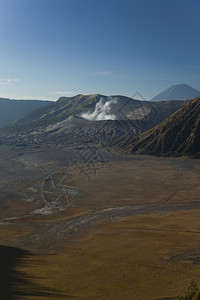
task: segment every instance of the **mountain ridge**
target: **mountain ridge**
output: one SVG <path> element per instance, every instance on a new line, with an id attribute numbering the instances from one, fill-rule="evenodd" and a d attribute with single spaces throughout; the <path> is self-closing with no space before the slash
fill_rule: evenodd
<path id="1" fill-rule="evenodd" d="M 176 101 L 154 102 L 137 100 L 124 96 L 107 96 L 99 94 L 95 94 L 85 95 L 80 94 L 72 97 L 61 97 L 55 102 L 51 103 L 47 106 L 38 109 L 33 111 L 22 117 L 6 125 L 2 130 L 14 130 L 18 128 L 22 130 L 24 126 L 32 128 L 43 126 L 48 126 L 54 123 L 60 122 L 66 119 L 72 115 L 80 115 L 80 114 L 94 111 L 97 103 L 102 100 L 103 103 L 114 100 L 116 103 L 110 107 L 111 114 L 115 114 L 117 119 L 133 119 L 144 118 L 150 122 L 150 126 L 153 127 L 179 108 L 186 104 L 184 101 Z M 147 130 L 151 127 L 147 126 L 144 130 Z"/>
<path id="2" fill-rule="evenodd" d="M 130 137 L 124 140 L 119 142 L 119 144 L 114 146 L 128 154 L 134 153 L 135 154 L 144 154 L 162 156 L 191 156 L 196 158 L 200 158 L 200 142 L 199 144 L 200 136 L 200 97 L 199 97 L 192 100 L 187 104 L 171 115 L 161 123 L 151 129 L 136 137 Z"/>
<path id="3" fill-rule="evenodd" d="M 72 97 L 61 97 L 58 101 L 36 110 L 0 129 L 0 139 L 2 144 L 22 145 L 24 144 L 35 145 L 39 147 L 44 144 L 89 144 L 102 144 L 111 143 L 111 141 L 134 134 L 135 135 L 148 130 L 158 124 L 171 114 L 187 103 L 184 101 L 174 101 L 154 102 L 135 100 L 131 98 L 123 96 L 105 96 L 98 94 L 90 95 L 79 95 Z"/>
<path id="4" fill-rule="evenodd" d="M 22 116 L 35 110 L 36 109 L 43 107 L 50 104 L 51 102 L 47 100 L 18 100 L 6 98 L 0 98 L 0 126 L 3 126 L 13 121 L 18 118 L 22 117 Z"/>

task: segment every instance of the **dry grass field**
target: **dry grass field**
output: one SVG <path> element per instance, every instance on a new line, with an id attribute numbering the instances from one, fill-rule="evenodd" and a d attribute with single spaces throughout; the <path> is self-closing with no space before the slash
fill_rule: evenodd
<path id="1" fill-rule="evenodd" d="M 10 293 L 14 299 L 118 299 L 154 300 L 182 295 L 192 280 L 199 284 L 200 258 L 200 223 L 199 218 L 200 166 L 199 161 L 183 159 L 163 159 L 143 157 L 128 161 L 111 162 L 94 166 L 85 165 L 85 173 L 81 172 L 79 166 L 57 168 L 56 172 L 69 175 L 77 190 L 81 192 L 70 207 L 52 214 L 45 215 L 39 214 L 27 215 L 28 209 L 23 210 L 27 212 L 18 219 L 6 219 L 2 217 L 0 229 L 1 245 L 8 248 L 9 257 L 5 258 L 5 248 L 1 249 L 4 260 L 1 274 L 7 267 L 10 257 L 14 257 L 8 273 L 9 283 L 2 291 L 3 295 Z M 126 210 L 126 215 L 119 213 L 121 207 L 130 207 L 130 215 Z M 110 210 L 115 208 L 119 210 L 112 210 L 112 215 L 107 215 Z M 173 208 L 181 203 L 181 209 Z M 91 216 L 93 221 L 86 223 Z M 187 204 L 192 204 L 189 210 Z"/>
<path id="2" fill-rule="evenodd" d="M 172 296 L 183 295 L 185 290 L 193 279 L 200 285 L 199 275 L 200 267 L 200 249 L 199 210 L 187 211 L 171 213 L 164 215 L 156 215 L 129 217 L 122 220 L 115 220 L 102 226 L 94 233 L 83 241 L 79 242 L 76 246 L 68 246 L 64 250 L 48 254 L 41 254 L 30 256 L 21 264 L 16 269 L 26 275 L 25 278 L 31 278 L 31 282 L 35 285 L 35 291 L 40 290 L 38 287 L 42 287 L 44 291 L 50 291 L 49 295 L 38 298 L 38 295 L 34 296 L 30 296 L 31 292 L 27 288 L 27 293 L 24 299 L 50 299 L 51 295 L 55 299 L 103 299 L 148 299 L 152 300 Z M 26 291 L 27 285 L 21 284 L 21 289 Z"/>

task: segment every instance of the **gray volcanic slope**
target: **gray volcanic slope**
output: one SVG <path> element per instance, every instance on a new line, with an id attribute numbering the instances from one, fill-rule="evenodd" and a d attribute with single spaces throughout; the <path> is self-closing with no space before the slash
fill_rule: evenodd
<path id="1" fill-rule="evenodd" d="M 24 126 L 32 128 L 34 127 L 47 126 L 65 120 L 72 115 L 76 115 L 80 116 L 82 113 L 93 112 L 100 101 L 104 104 L 110 102 L 112 102 L 109 108 L 109 114 L 115 115 L 117 120 L 138 120 L 147 119 L 155 125 L 154 118 L 157 124 L 181 107 L 185 105 L 184 101 L 172 102 L 158 103 L 147 101 L 143 101 L 135 100 L 131 98 L 123 96 L 105 96 L 97 94 L 92 95 L 79 95 L 72 97 L 62 97 L 57 101 L 52 103 L 48 106 L 39 109 L 10 124 L 9 127 L 12 127 L 14 131 L 17 128 L 23 128 Z M 149 129 L 148 125 L 146 129 Z"/>
<path id="2" fill-rule="evenodd" d="M 43 143 L 76 144 L 111 142 L 112 140 L 127 136 L 138 134 L 147 130 L 158 124 L 171 114 L 186 104 L 185 101 L 173 101 L 159 102 L 141 101 L 122 96 L 110 96 L 110 97 L 99 95 L 79 95 L 69 98 L 61 98 L 56 102 L 43 108 L 37 110 L 1 129 L 0 134 L 2 144 L 35 144 L 39 146 Z M 109 108 L 108 114 L 116 117 L 112 120 L 108 119 L 92 120 L 84 119 L 82 113 L 86 114 L 93 115 L 99 103 L 105 108 Z"/>

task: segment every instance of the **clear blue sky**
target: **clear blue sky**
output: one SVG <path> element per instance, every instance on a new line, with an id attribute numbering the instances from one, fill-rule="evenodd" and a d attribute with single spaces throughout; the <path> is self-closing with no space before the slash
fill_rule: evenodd
<path id="1" fill-rule="evenodd" d="M 55 100 L 64 95 L 68 96 L 80 93 L 99 93 L 108 95 L 121 94 L 132 96 L 137 90 L 148 99 L 152 97 L 162 90 L 173 84 L 186 83 L 200 90 L 200 0 L 76 0 L 0 0 L 0 97 L 50 99 Z"/>

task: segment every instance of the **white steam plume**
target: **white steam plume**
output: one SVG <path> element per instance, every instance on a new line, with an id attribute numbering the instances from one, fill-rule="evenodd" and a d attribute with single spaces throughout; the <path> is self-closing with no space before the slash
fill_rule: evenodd
<path id="1" fill-rule="evenodd" d="M 116 120 L 116 118 L 115 114 L 111 114 L 110 111 L 111 111 L 111 107 L 113 104 L 117 104 L 118 100 L 114 98 L 109 100 L 105 102 L 104 103 L 102 97 L 98 103 L 97 102 L 94 110 L 91 114 L 91 112 L 84 113 L 80 116 L 83 118 L 90 121 L 110 120 Z"/>

